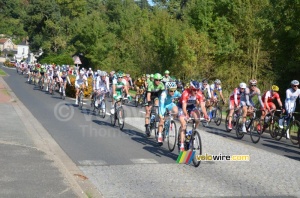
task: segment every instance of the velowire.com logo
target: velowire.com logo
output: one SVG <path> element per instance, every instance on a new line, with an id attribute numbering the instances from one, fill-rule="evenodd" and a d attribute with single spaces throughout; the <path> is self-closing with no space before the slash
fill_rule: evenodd
<path id="1" fill-rule="evenodd" d="M 176 161 L 176 163 L 185 164 L 190 164 L 194 158 L 195 159 L 198 161 L 250 161 L 250 156 L 248 155 L 225 155 L 221 154 L 217 155 L 212 155 L 208 154 L 202 155 L 196 155 L 196 151 L 181 151 Z"/>

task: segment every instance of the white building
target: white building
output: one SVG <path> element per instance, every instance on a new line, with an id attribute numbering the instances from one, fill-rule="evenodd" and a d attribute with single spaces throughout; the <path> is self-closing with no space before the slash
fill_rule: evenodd
<path id="1" fill-rule="evenodd" d="M 29 46 L 27 41 L 25 40 L 23 41 L 19 44 L 17 46 L 17 54 L 15 55 L 15 59 L 19 62 L 23 60 L 28 58 L 29 56 Z"/>

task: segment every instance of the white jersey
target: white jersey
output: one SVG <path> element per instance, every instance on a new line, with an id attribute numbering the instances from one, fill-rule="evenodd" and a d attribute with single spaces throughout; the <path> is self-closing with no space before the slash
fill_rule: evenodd
<path id="1" fill-rule="evenodd" d="M 82 77 L 79 75 L 77 77 L 76 75 L 75 86 L 76 87 L 78 87 L 84 83 L 84 80 L 86 82 L 86 86 L 88 86 L 87 78 L 84 74 Z"/>
<path id="2" fill-rule="evenodd" d="M 48 77 L 53 77 L 54 72 L 53 72 L 52 68 L 50 71 L 50 69 L 47 71 Z"/>
<path id="3" fill-rule="evenodd" d="M 98 78 L 97 76 L 96 83 L 96 87 L 95 88 L 101 92 L 107 92 L 108 91 L 107 86 L 107 82 L 102 80 L 101 79 L 100 75 Z"/>
<path id="4" fill-rule="evenodd" d="M 299 96 L 300 98 L 300 89 L 297 89 L 295 92 L 293 88 L 290 88 L 286 90 L 285 109 L 286 108 L 287 113 L 291 113 L 295 111 L 296 105 L 296 100 Z"/>
<path id="5" fill-rule="evenodd" d="M 218 87 L 214 84 L 212 84 L 210 85 L 210 89 L 212 93 L 212 94 L 213 97 L 217 97 L 217 92 L 221 92 L 220 93 L 222 92 L 222 88 L 220 84 Z"/>
<path id="6" fill-rule="evenodd" d="M 211 98 L 211 91 L 210 86 L 211 85 L 207 84 L 204 86 L 202 82 L 200 85 L 200 89 L 205 97 L 207 98 Z"/>
<path id="7" fill-rule="evenodd" d="M 259 102 L 261 106 L 261 107 L 265 107 L 264 106 L 262 99 L 261 92 L 259 88 L 255 87 L 255 88 L 254 92 L 253 90 L 249 88 L 250 91 L 249 96 L 249 100 L 252 105 L 253 107 L 254 105 L 254 101 L 253 103 L 252 98 L 256 95 L 257 95 Z"/>
<path id="8" fill-rule="evenodd" d="M 106 76 L 106 80 L 107 90 L 111 89 L 109 87 L 109 78 L 110 77 Z"/>

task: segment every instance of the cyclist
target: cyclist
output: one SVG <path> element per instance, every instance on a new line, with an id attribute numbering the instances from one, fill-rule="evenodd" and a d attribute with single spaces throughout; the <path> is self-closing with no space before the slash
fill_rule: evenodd
<path id="1" fill-rule="evenodd" d="M 70 84 L 70 81 L 66 68 L 63 68 L 62 71 L 61 75 L 59 77 L 60 84 L 60 88 L 59 92 L 61 92 L 61 87 L 64 87 L 63 92 L 63 96 L 65 96 L 66 85 L 68 81 L 68 84 Z"/>
<path id="2" fill-rule="evenodd" d="M 230 97 L 229 104 L 229 109 L 230 109 L 228 118 L 229 117 L 228 121 L 229 121 L 228 125 L 228 129 L 232 129 L 231 120 L 232 122 L 232 116 L 234 112 L 234 108 L 237 107 L 242 107 L 243 113 L 243 118 L 242 120 L 243 124 L 242 131 L 246 133 L 247 132 L 246 129 L 245 125 L 247 112 L 247 106 L 252 106 L 250 103 L 249 99 L 249 95 L 250 91 L 247 87 L 246 83 L 242 82 L 243 83 L 240 83 L 238 88 L 235 88 L 233 92 Z"/>
<path id="3" fill-rule="evenodd" d="M 136 93 L 135 97 L 136 99 L 137 95 L 142 95 L 144 91 L 145 82 L 145 78 L 139 78 L 134 82 Z"/>
<path id="4" fill-rule="evenodd" d="M 112 90 L 113 96 L 111 111 L 111 114 L 113 114 L 115 113 L 114 108 L 115 101 L 117 101 L 122 97 L 122 93 L 124 89 L 126 93 L 127 96 L 128 94 L 127 84 L 126 82 L 123 78 L 123 73 L 119 72 L 116 76 L 117 76 L 117 80 L 113 80 Z M 121 125 L 123 122 L 123 121 L 121 118 L 120 121 Z"/>
<path id="5" fill-rule="evenodd" d="M 258 100 L 262 109 L 264 109 L 264 104 L 262 100 L 261 93 L 260 89 L 257 86 L 257 81 L 258 80 L 253 79 L 249 80 L 249 89 L 250 91 L 249 96 L 249 100 L 251 104 L 252 107 L 256 106 L 255 105 L 252 99 L 256 94 L 258 98 Z M 251 111 L 254 109 L 252 108 L 249 110 Z"/>
<path id="6" fill-rule="evenodd" d="M 297 80 L 292 80 L 291 83 L 291 88 L 287 89 L 286 91 L 285 108 L 287 116 L 286 115 L 284 119 L 288 120 L 287 121 L 287 125 L 289 125 L 290 117 L 291 119 L 291 114 L 295 111 L 296 105 L 296 101 L 299 96 L 300 99 L 300 89 L 298 89 L 299 83 L 299 81 Z M 283 119 L 280 119 L 279 122 L 279 127 L 282 128 L 283 128 Z M 289 132 L 287 129 L 287 137 L 289 140 Z"/>
<path id="7" fill-rule="evenodd" d="M 90 67 L 89 70 L 87 72 L 88 77 L 93 77 L 94 75 L 94 73 Z"/>
<path id="8" fill-rule="evenodd" d="M 84 71 L 81 70 L 79 73 L 80 74 L 76 76 L 75 84 L 76 92 L 76 96 L 75 105 L 78 105 L 78 97 L 80 90 L 80 88 L 84 89 L 87 88 L 88 84 L 87 78 L 84 74 Z"/>
<path id="9" fill-rule="evenodd" d="M 265 117 L 268 112 L 272 112 L 272 111 L 276 110 L 276 105 L 272 102 L 276 99 L 279 105 L 280 109 L 282 109 L 282 103 L 280 97 L 278 93 L 279 89 L 279 87 L 275 85 L 272 85 L 271 90 L 266 91 L 262 97 L 263 102 L 264 104 L 264 108 L 261 109 L 263 110 L 262 113 L 261 120 L 264 120 Z"/>
<path id="10" fill-rule="evenodd" d="M 196 119 L 200 117 L 200 111 L 196 108 L 200 106 L 201 110 L 204 115 L 205 120 L 209 120 L 206 110 L 204 97 L 201 91 L 200 90 L 200 83 L 196 81 L 191 81 L 189 85 L 189 88 L 184 90 L 179 101 L 178 105 L 178 115 L 181 126 L 180 135 L 181 139 L 180 140 L 180 151 L 184 151 L 184 147 L 185 135 L 184 133 L 186 129 L 186 121 L 189 117 L 190 116 Z M 199 120 L 196 120 L 196 128 L 197 128 L 199 124 Z"/>
<path id="11" fill-rule="evenodd" d="M 179 79 L 175 80 L 175 81 L 177 85 L 177 89 L 181 94 L 184 90 L 184 83 Z"/>
<path id="12" fill-rule="evenodd" d="M 160 120 L 158 128 L 158 142 L 161 143 L 163 142 L 162 135 L 163 126 L 165 121 L 164 119 L 164 115 L 167 108 L 168 110 L 168 111 L 173 113 L 175 114 L 173 115 L 178 114 L 178 108 L 175 103 L 174 105 L 173 99 L 181 97 L 181 93 L 178 92 L 176 82 L 166 82 L 165 87 L 166 85 L 166 90 L 161 93 L 159 100 L 159 114 Z"/>
<path id="13" fill-rule="evenodd" d="M 41 65 L 39 72 L 40 74 L 40 79 L 38 80 L 41 80 L 42 84 L 43 87 L 44 85 L 45 75 L 46 69 L 44 65 Z"/>
<path id="14" fill-rule="evenodd" d="M 163 76 L 162 81 L 165 85 L 165 83 L 171 81 L 172 80 L 170 76 L 169 75 L 170 72 L 167 70 L 166 69 L 164 77 Z"/>
<path id="15" fill-rule="evenodd" d="M 218 97 L 217 92 L 219 92 L 219 94 L 223 102 L 223 104 L 225 104 L 225 100 L 223 95 L 222 92 L 221 81 L 218 79 L 216 79 L 213 84 L 210 85 L 211 94 L 212 98 L 214 101 L 215 102 L 217 101 Z"/>
<path id="16" fill-rule="evenodd" d="M 96 95 L 95 102 L 95 107 L 98 107 L 99 101 L 100 103 L 99 99 L 101 96 L 104 100 L 105 94 L 105 93 L 109 91 L 107 87 L 106 76 L 106 72 L 103 71 L 99 72 L 99 76 L 96 80 L 95 86 L 96 84 L 95 91 Z"/>
<path id="17" fill-rule="evenodd" d="M 153 104 L 158 107 L 159 103 L 158 99 L 161 93 L 165 90 L 165 86 L 164 85 L 161 81 L 162 79 L 162 75 L 158 73 L 157 72 L 154 76 L 154 82 L 151 82 L 148 84 L 147 93 L 146 99 L 147 101 L 145 105 L 146 113 L 145 117 L 145 121 L 146 135 L 149 136 L 150 136 L 150 130 L 149 126 L 150 112 Z"/>
<path id="18" fill-rule="evenodd" d="M 46 81 L 48 82 L 47 85 L 46 90 L 47 92 L 49 88 L 51 83 L 52 83 L 53 77 L 53 67 L 50 65 L 47 71 L 48 80 Z"/>

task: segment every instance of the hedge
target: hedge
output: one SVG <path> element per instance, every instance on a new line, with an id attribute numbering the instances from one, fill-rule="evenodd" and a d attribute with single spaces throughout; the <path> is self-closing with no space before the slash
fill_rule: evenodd
<path id="1" fill-rule="evenodd" d="M 66 91 L 66 95 L 69 97 L 75 98 L 76 94 L 75 84 L 76 76 L 72 75 L 69 75 L 71 85 L 67 84 Z M 84 90 L 84 97 L 86 97 L 90 96 L 92 92 L 92 88 L 93 80 L 92 78 L 88 78 L 88 89 L 86 90 Z"/>

